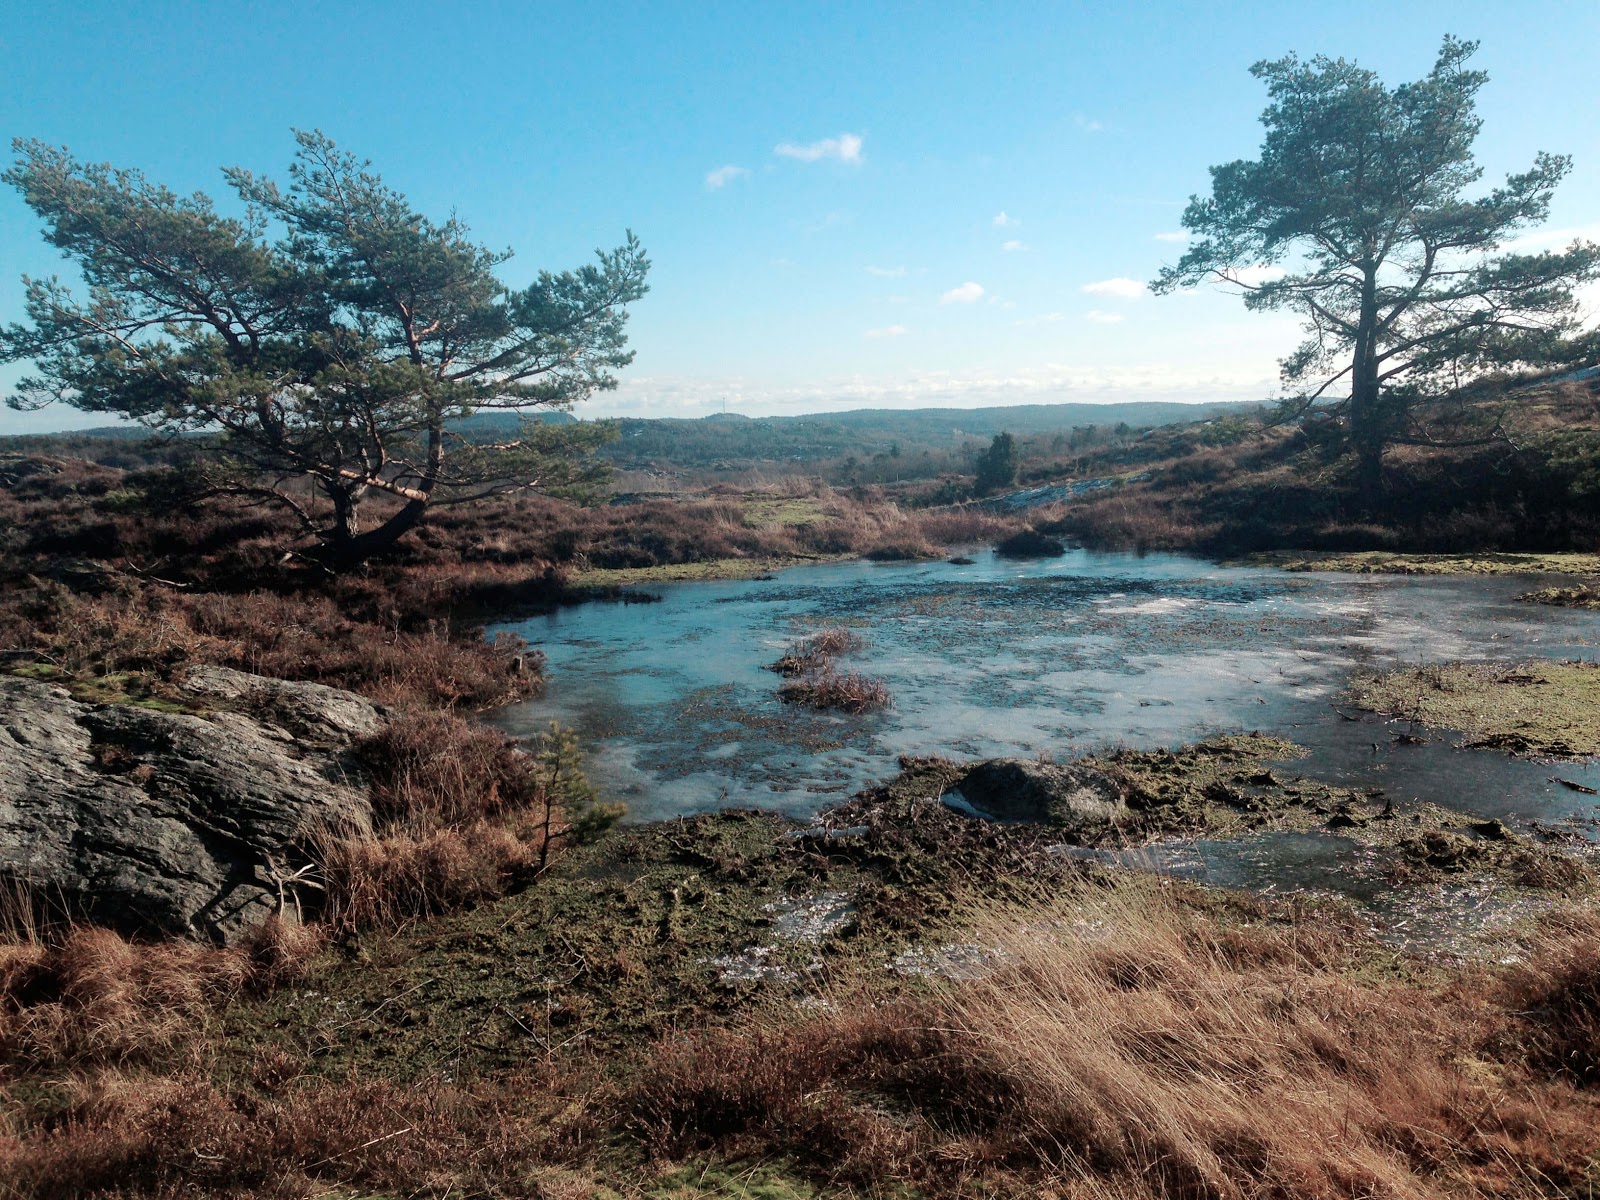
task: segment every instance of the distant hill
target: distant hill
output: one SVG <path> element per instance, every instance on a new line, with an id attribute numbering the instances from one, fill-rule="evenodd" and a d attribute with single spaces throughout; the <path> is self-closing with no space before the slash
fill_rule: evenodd
<path id="1" fill-rule="evenodd" d="M 1024 437 L 1055 434 L 1086 427 L 1143 429 L 1200 421 L 1254 407 L 1244 403 L 1133 402 L 1105 404 L 1067 403 L 978 408 L 864 409 L 830 413 L 756 417 L 722 413 L 702 418 L 620 419 L 620 439 L 603 453 L 622 467 L 736 467 L 763 464 L 800 464 L 893 452 L 903 455 L 952 452 L 1005 431 Z M 137 443 L 149 435 L 138 426 L 112 426 L 64 434 L 0 439 L 0 449 L 63 451 L 100 459 L 93 445 Z M 476 442 L 514 437 L 521 421 L 515 413 L 482 413 L 452 425 L 456 431 Z M 539 419 L 562 423 L 574 420 L 568 413 L 542 413 Z"/>
<path id="2" fill-rule="evenodd" d="M 910 410 L 863 409 L 833 413 L 751 418 L 732 414 L 695 419 L 622 419 L 620 441 L 605 451 L 620 467 L 646 467 L 654 465 L 734 467 L 762 463 L 807 463 L 850 456 L 865 457 L 898 451 L 902 455 L 951 452 L 1003 432 L 1031 436 L 1065 433 L 1075 428 L 1128 426 L 1131 430 L 1198 421 L 1254 406 L 1242 403 L 1182 404 L 1164 401 L 1111 404 L 1051 404 L 967 409 L 937 408 Z"/>

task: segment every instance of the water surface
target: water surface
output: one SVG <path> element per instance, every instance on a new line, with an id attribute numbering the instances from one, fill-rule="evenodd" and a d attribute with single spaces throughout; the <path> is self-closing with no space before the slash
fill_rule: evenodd
<path id="1" fill-rule="evenodd" d="M 1293 770 L 1338 784 L 1384 788 L 1399 804 L 1421 799 L 1517 822 L 1593 812 L 1592 801 L 1551 781 L 1554 774 L 1595 785 L 1593 768 L 1530 763 L 1487 752 L 1460 752 L 1447 735 L 1422 746 L 1392 745 L 1390 727 L 1377 718 L 1343 720 L 1333 705 L 1352 668 L 1453 658 L 1596 657 L 1600 614 L 1515 602 L 1533 583 L 1525 578 L 1355 576 L 1218 565 L 1176 555 L 1075 553 L 1022 563 L 982 552 L 974 565 L 835 563 L 787 570 L 769 580 L 683 583 L 660 586 L 661 604 L 590 604 L 503 626 L 542 648 L 551 660 L 547 696 L 503 711 L 498 718 L 511 733 L 527 734 L 555 719 L 575 727 L 591 750 L 591 777 L 641 821 L 731 806 L 762 806 L 804 817 L 891 773 L 899 754 L 1070 756 L 1120 745 L 1141 748 L 1180 744 L 1216 733 L 1258 730 L 1285 735 L 1311 751 Z M 862 717 L 811 713 L 777 701 L 778 676 L 765 669 L 792 640 L 836 623 L 856 629 L 868 645 L 844 665 L 885 679 L 895 700 L 889 712 Z"/>

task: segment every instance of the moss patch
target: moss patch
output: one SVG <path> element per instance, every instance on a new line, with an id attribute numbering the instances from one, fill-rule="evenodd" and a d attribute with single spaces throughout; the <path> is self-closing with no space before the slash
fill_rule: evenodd
<path id="1" fill-rule="evenodd" d="M 1600 582 L 1591 580 L 1581 585 L 1572 587 L 1550 587 L 1525 593 L 1518 597 L 1521 602 L 1594 610 L 1600 610 Z"/>
<path id="2" fill-rule="evenodd" d="M 844 556 L 817 556 L 806 558 L 757 557 L 720 559 L 637 568 L 597 568 L 573 573 L 569 582 L 573 587 L 602 587 L 682 581 L 730 580 L 756 578 L 794 566 L 822 562 L 835 561 Z"/>
<path id="3" fill-rule="evenodd" d="M 1520 553 L 1484 553 L 1460 555 L 1436 554 L 1405 554 L 1375 551 L 1354 552 L 1277 551 L 1252 555 L 1247 561 L 1256 565 L 1274 566 L 1289 571 L 1322 571 L 1364 574 L 1439 575 L 1500 575 L 1541 573 L 1552 574 L 1587 575 L 1600 573 L 1600 555 L 1583 553 L 1524 554 Z"/>
<path id="4" fill-rule="evenodd" d="M 816 498 L 811 497 L 749 499 L 743 503 L 743 520 L 749 527 L 758 529 L 769 528 L 801 527 L 822 522 L 829 519 L 830 514 L 823 508 Z"/>
<path id="5" fill-rule="evenodd" d="M 1462 731 L 1468 735 L 1467 746 L 1498 749 L 1529 757 L 1573 758 L 1600 755 L 1600 667 L 1593 663 L 1534 660 L 1518 664 L 1447 663 L 1354 677 L 1350 690 L 1351 701 L 1366 709 L 1432 726 Z"/>
<path id="6" fill-rule="evenodd" d="M 67 690 L 76 701 L 87 704 L 120 704 L 138 706 L 171 713 L 199 714 L 208 711 L 207 707 L 187 700 L 171 685 L 155 676 L 137 672 L 78 677 L 47 663 L 30 663 L 13 667 L 9 673 L 22 677 L 55 684 Z"/>

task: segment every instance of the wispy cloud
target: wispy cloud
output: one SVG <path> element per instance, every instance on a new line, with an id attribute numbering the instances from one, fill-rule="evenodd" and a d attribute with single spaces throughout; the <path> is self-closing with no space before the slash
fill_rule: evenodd
<path id="1" fill-rule="evenodd" d="M 749 170 L 745 167 L 729 164 L 717 168 L 707 173 L 705 177 L 705 184 L 708 189 L 719 189 L 736 179 L 750 175 Z"/>
<path id="2" fill-rule="evenodd" d="M 864 269 L 870 275 L 880 278 L 903 278 L 907 273 L 907 269 L 903 266 L 886 267 L 874 265 L 868 265 Z"/>
<path id="3" fill-rule="evenodd" d="M 968 304 L 976 302 L 985 295 L 985 290 L 982 285 L 972 281 L 968 281 L 945 292 L 940 298 L 940 304 L 946 304 L 959 303 Z"/>
<path id="4" fill-rule="evenodd" d="M 1600 241 L 1600 223 L 1591 225 L 1538 230 L 1507 241 L 1501 248 L 1507 252 L 1526 253 L 1548 250 L 1564 249 L 1574 241 Z"/>
<path id="5" fill-rule="evenodd" d="M 830 211 L 818 220 L 800 224 L 799 228 L 809 234 L 815 234 L 836 228 L 851 226 L 854 222 L 854 217 L 850 213 L 838 211 Z"/>
<path id="6" fill-rule="evenodd" d="M 1005 211 L 1001 211 L 992 219 L 992 225 L 997 228 L 1017 227 L 1022 223 L 1020 219 L 1008 215 Z"/>
<path id="7" fill-rule="evenodd" d="M 1170 231 L 1155 233 L 1154 240 L 1169 243 L 1182 243 L 1188 241 L 1190 236 L 1188 232 L 1180 230 L 1181 231 Z"/>
<path id="8" fill-rule="evenodd" d="M 1101 121 L 1091 118 L 1081 112 L 1074 114 L 1073 121 L 1074 125 L 1081 130 L 1091 133 L 1097 133 L 1104 130 L 1104 126 Z"/>
<path id="9" fill-rule="evenodd" d="M 894 324 L 888 326 L 866 330 L 865 336 L 872 339 L 891 338 L 902 336 L 909 332 L 908 326 L 901 324 Z"/>
<path id="10" fill-rule="evenodd" d="M 1109 325 L 1122 322 L 1125 318 L 1123 314 L 1098 310 L 1089 310 L 1085 315 L 1086 319 L 1092 323 Z"/>
<path id="11" fill-rule="evenodd" d="M 775 154 L 807 162 L 834 159 L 847 164 L 858 165 L 865 161 L 862 153 L 863 139 L 859 134 L 843 133 L 836 137 L 825 138 L 808 144 L 782 143 L 775 147 Z"/>
<path id="12" fill-rule="evenodd" d="M 1142 282 L 1126 277 L 1116 277 L 1089 283 L 1080 288 L 1084 294 L 1121 299 L 1137 299 L 1145 294 L 1145 286 Z"/>
<path id="13" fill-rule="evenodd" d="M 1057 323 L 1064 320 L 1065 315 L 1060 312 L 1051 312 L 1019 319 L 1013 322 L 1014 327 L 1021 328 L 1028 328 L 1037 326 L 1042 324 Z"/>
<path id="14" fill-rule="evenodd" d="M 1011 239 L 1004 242 L 1001 247 L 1002 251 L 1009 252 L 1017 252 L 1022 251 L 1028 248 L 1025 243 L 1017 239 Z"/>

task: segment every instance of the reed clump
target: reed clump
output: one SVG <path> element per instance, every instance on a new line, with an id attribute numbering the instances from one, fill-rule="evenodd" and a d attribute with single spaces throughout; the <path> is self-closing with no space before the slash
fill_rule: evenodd
<path id="1" fill-rule="evenodd" d="M 865 639 L 844 627 L 831 627 L 792 644 L 780 658 L 768 667 L 786 678 L 777 695 L 785 702 L 822 710 L 837 710 L 858 714 L 887 707 L 892 701 L 886 684 L 881 680 L 855 672 L 839 670 L 836 661 L 839 657 L 859 652 L 865 648 Z"/>
<path id="2" fill-rule="evenodd" d="M 786 677 L 797 677 L 821 668 L 837 657 L 859 652 L 865 648 L 865 641 L 857 634 L 843 627 L 831 627 L 791 644 L 777 661 L 768 668 Z"/>
<path id="3" fill-rule="evenodd" d="M 856 715 L 889 707 L 892 698 L 883 680 L 856 673 L 824 668 L 790 681 L 780 687 L 779 696 L 785 702 L 822 710 L 840 710 Z"/>

